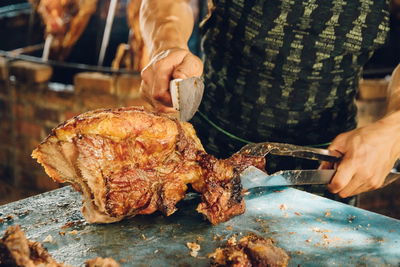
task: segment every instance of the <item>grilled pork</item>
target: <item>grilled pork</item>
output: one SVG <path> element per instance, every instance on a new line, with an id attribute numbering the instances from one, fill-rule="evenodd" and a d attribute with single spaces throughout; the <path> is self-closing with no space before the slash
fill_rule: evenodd
<path id="1" fill-rule="evenodd" d="M 60 125 L 33 151 L 32 155 L 44 167 L 47 174 L 57 182 L 69 182 L 83 194 L 83 215 L 89 223 L 106 223 L 118 221 L 139 214 L 149 214 L 159 210 L 168 216 L 176 211 L 176 203 L 184 198 L 188 183 L 202 195 L 202 201 L 197 210 L 205 215 L 211 223 L 216 224 L 228 220 L 233 216 L 243 213 L 245 209 L 240 182 L 238 175 L 243 169 L 251 165 L 263 168 L 265 164 L 264 158 L 244 156 L 238 154 L 228 159 L 220 160 L 206 153 L 191 124 L 179 121 L 134 107 L 91 111 L 78 116 Z"/>

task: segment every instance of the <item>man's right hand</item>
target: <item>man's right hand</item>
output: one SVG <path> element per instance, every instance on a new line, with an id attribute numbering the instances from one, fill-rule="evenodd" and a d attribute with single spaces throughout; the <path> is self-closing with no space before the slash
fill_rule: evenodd
<path id="1" fill-rule="evenodd" d="M 175 111 L 172 107 L 172 103 L 169 86 L 171 80 L 180 78 L 183 79 L 195 76 L 201 76 L 203 71 L 203 64 L 201 60 L 187 49 L 177 48 L 171 48 L 160 52 L 155 55 L 147 66 L 141 71 L 142 82 L 140 91 L 143 97 L 149 101 L 157 112 L 168 113 L 174 113 Z"/>

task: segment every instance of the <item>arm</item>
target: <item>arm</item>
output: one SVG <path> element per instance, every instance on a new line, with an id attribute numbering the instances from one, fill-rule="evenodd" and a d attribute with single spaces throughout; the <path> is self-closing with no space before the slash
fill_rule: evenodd
<path id="1" fill-rule="evenodd" d="M 381 119 L 376 122 L 364 127 L 339 135 L 332 143 L 329 149 L 340 151 L 344 156 L 329 187 L 330 191 L 334 193 L 338 193 L 340 197 L 347 197 L 368 191 L 380 188 L 384 181 L 387 174 L 389 173 L 397 159 L 400 158 L 400 64 L 393 72 L 391 81 L 388 88 L 388 106 L 386 115 Z"/>
<path id="2" fill-rule="evenodd" d="M 169 91 L 169 80 L 177 78 L 184 78 L 201 75 L 203 68 L 201 60 L 190 52 L 187 44 L 193 29 L 194 21 L 192 11 L 188 0 L 143 0 L 140 12 L 140 26 L 145 43 L 149 49 L 151 61 L 142 71 L 142 81 L 141 92 L 153 105 L 157 111 L 166 112 L 172 112 L 171 103 L 171 99 Z"/>
<path id="3" fill-rule="evenodd" d="M 187 43 L 190 37 L 194 25 L 194 21 L 191 8 L 188 0 L 165 0 L 161 1 L 157 0 L 143 0 L 140 12 L 141 29 L 146 44 L 150 52 L 150 57 L 154 57 L 158 53 L 173 48 L 188 49 Z"/>
<path id="4" fill-rule="evenodd" d="M 391 113 L 400 111 L 400 65 L 398 65 L 394 71 L 393 71 L 391 80 L 388 87 L 388 102 L 387 115 L 391 114 Z"/>

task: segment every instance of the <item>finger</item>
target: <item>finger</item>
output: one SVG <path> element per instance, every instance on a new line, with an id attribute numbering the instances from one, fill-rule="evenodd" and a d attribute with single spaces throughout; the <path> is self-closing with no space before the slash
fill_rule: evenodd
<path id="1" fill-rule="evenodd" d="M 155 100 L 156 100 L 162 103 L 163 105 L 168 106 L 172 106 L 172 101 L 169 89 L 170 80 L 170 76 L 165 74 L 160 74 L 155 80 L 152 88 L 152 92 L 151 94 Z"/>
<path id="2" fill-rule="evenodd" d="M 352 164 L 345 160 L 343 160 L 339 165 L 337 170 L 331 182 L 328 186 L 329 191 L 335 194 L 339 192 L 345 188 L 349 183 L 353 177 L 354 175 L 354 169 L 352 165 Z"/>
<path id="3" fill-rule="evenodd" d="M 357 194 L 355 193 L 360 190 L 360 188 L 366 187 L 365 186 L 365 181 L 362 179 L 360 179 L 355 176 L 353 176 L 353 177 L 346 187 L 339 191 L 338 194 L 341 198 L 346 198 Z"/>
<path id="4" fill-rule="evenodd" d="M 162 58 L 152 66 L 152 71 L 151 78 L 152 82 L 151 91 L 150 95 L 156 100 L 166 106 L 172 106 L 172 102 L 169 90 L 169 86 L 173 71 L 175 66 L 170 59 Z"/>
<path id="5" fill-rule="evenodd" d="M 351 193 L 349 196 L 353 196 L 366 192 L 371 191 L 371 189 L 369 189 L 369 187 L 365 184 L 364 184 L 360 186 L 352 192 Z"/>
<path id="6" fill-rule="evenodd" d="M 173 70 L 172 77 L 175 79 L 185 79 L 189 77 L 200 76 L 202 75 L 203 70 L 203 66 L 201 60 L 196 57 L 191 55 L 186 55 L 188 56 L 185 56 L 182 62 L 182 63 L 175 67 L 174 72 Z"/>

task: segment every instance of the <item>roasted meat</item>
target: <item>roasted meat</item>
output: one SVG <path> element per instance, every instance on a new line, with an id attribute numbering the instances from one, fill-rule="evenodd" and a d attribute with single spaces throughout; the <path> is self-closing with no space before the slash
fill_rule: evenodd
<path id="1" fill-rule="evenodd" d="M 31 241 L 27 239 L 24 233 L 21 229 L 17 224 L 16 226 L 10 226 L 6 231 L 3 237 L 0 241 L 0 266 L 15 266 L 32 267 L 36 266 L 51 267 L 67 267 L 67 265 L 62 264 L 55 261 L 48 252 L 40 243 Z"/>
<path id="2" fill-rule="evenodd" d="M 262 168 L 265 163 L 264 158 L 235 155 L 229 159 L 219 160 L 205 152 L 191 124 L 148 112 L 140 108 L 130 107 L 116 109 L 100 110 L 84 113 L 60 125 L 33 151 L 32 155 L 44 166 L 46 173 L 56 181 L 72 183 L 75 188 L 83 193 L 84 198 L 82 212 L 87 221 L 93 223 L 113 222 L 139 214 L 149 214 L 159 210 L 168 216 L 176 211 L 176 203 L 184 198 L 188 184 L 201 193 L 203 201 L 198 207 L 198 211 L 204 214 L 214 224 L 228 220 L 233 216 L 244 212 L 244 204 L 238 172 L 251 165 Z"/>
<path id="3" fill-rule="evenodd" d="M 97 0 L 29 0 L 40 15 L 45 25 L 45 38 L 52 38 L 50 54 L 50 58 L 61 60 L 65 59 L 73 46 L 79 38 L 85 29 L 91 16 L 96 11 Z"/>
<path id="4" fill-rule="evenodd" d="M 238 243 L 235 239 L 230 239 L 223 248 L 218 248 L 211 254 L 209 256 L 212 260 L 212 266 L 221 266 L 244 267 L 282 267 L 287 266 L 290 258 L 284 250 L 274 245 L 274 242 L 270 239 L 265 239 L 254 234 L 252 234 L 241 238 Z"/>

